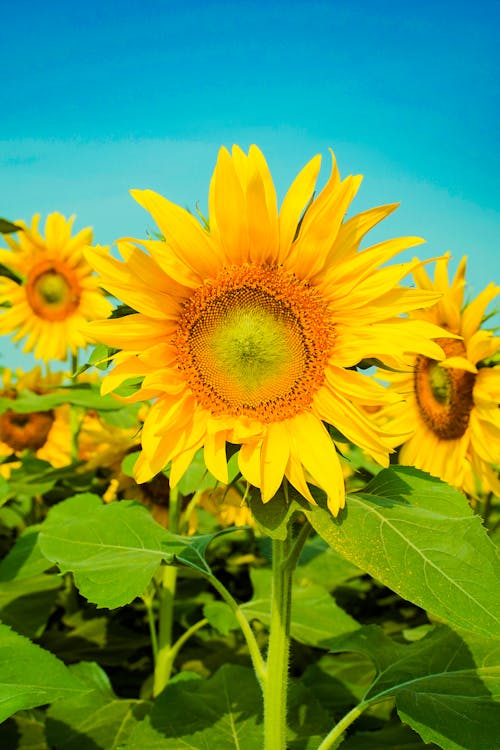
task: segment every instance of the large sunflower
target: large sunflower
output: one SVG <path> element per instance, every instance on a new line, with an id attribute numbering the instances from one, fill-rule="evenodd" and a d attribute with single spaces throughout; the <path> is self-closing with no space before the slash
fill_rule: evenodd
<path id="1" fill-rule="evenodd" d="M 390 390 L 404 396 L 406 403 L 386 425 L 396 432 L 409 436 L 400 450 L 399 463 L 416 466 L 474 495 L 479 491 L 499 491 L 498 472 L 500 465 L 500 365 L 493 366 L 493 357 L 500 349 L 500 338 L 481 328 L 486 306 L 500 293 L 500 288 L 492 283 L 470 303 L 463 307 L 466 264 L 466 258 L 462 258 L 451 284 L 448 275 L 448 254 L 437 263 L 433 282 L 423 268 L 416 269 L 413 273 L 417 286 L 423 290 L 440 292 L 443 297 L 432 307 L 409 314 L 412 319 L 434 323 L 461 337 L 460 339 L 437 339 L 447 358 L 440 362 L 426 355 L 417 355 L 404 373 L 384 373 L 383 377 L 390 382 Z"/>
<path id="2" fill-rule="evenodd" d="M 429 338 L 444 334 L 434 325 L 395 317 L 400 314 L 436 301 L 437 294 L 397 286 L 414 264 L 377 268 L 401 251 L 422 241 L 414 237 L 391 240 L 359 252 L 359 244 L 367 231 L 395 209 L 395 204 L 372 209 L 343 222 L 348 207 L 359 186 L 362 177 L 340 178 L 334 162 L 326 187 L 311 201 L 320 165 L 319 155 L 310 161 L 293 182 L 278 213 L 275 189 L 263 154 L 253 145 L 246 156 L 238 147 L 220 150 L 209 193 L 209 230 L 200 224 L 190 213 L 150 190 L 132 192 L 133 197 L 152 214 L 165 240 L 124 240 L 117 243 L 124 260 L 123 264 L 104 250 L 89 251 L 88 258 L 101 275 L 99 283 L 138 312 L 119 319 L 95 322 L 89 327 L 97 339 L 121 350 L 103 388 L 109 393 L 128 378 L 144 377 L 135 399 L 155 399 L 142 430 L 142 453 L 136 465 L 136 480 L 144 482 L 171 463 L 170 481 L 174 487 L 202 445 L 207 467 L 220 482 L 227 483 L 226 443 L 239 444 L 239 469 L 248 482 L 260 488 L 264 503 L 274 496 L 284 477 L 313 503 L 307 481 L 325 490 L 330 508 L 335 515 L 344 503 L 344 484 L 341 465 L 325 421 L 384 465 L 392 440 L 370 422 L 360 405 L 385 403 L 385 390 L 352 368 L 364 358 L 376 357 L 398 367 L 406 365 L 408 351 L 439 359 L 443 350 Z"/>
<path id="3" fill-rule="evenodd" d="M 82 331 L 82 324 L 92 319 L 107 316 L 112 307 L 99 289 L 90 267 L 84 257 L 83 251 L 92 241 L 92 231 L 87 228 L 70 237 L 74 216 L 67 220 L 60 213 L 52 213 L 47 217 L 44 238 L 38 229 L 39 215 L 33 216 L 31 228 L 21 221 L 16 222 L 23 230 L 16 234 L 3 235 L 10 249 L 0 249 L 0 263 L 12 271 L 18 280 L 0 276 L 0 305 L 6 305 L 0 313 L 0 333 L 7 334 L 14 332 L 13 340 L 26 339 L 23 350 L 27 352 L 34 350 L 35 357 L 47 361 L 54 359 L 65 359 L 69 350 L 73 354 L 88 343 L 88 339 Z"/>

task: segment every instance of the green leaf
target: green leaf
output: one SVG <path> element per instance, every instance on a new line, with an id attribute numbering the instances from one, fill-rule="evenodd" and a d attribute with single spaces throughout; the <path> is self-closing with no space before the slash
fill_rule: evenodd
<path id="1" fill-rule="evenodd" d="M 0 234 L 7 234 L 14 233 L 19 231 L 23 231 L 23 228 L 3 218 L 0 218 Z"/>
<path id="2" fill-rule="evenodd" d="M 455 489 L 415 469 L 404 467 L 395 467 L 379 473 L 361 493 L 349 495 L 345 509 L 336 520 L 323 508 L 310 506 L 303 511 L 317 532 L 338 552 L 403 597 L 426 609 L 449 624 L 487 635 L 500 635 L 500 599 L 498 595 L 500 567 L 496 551 L 478 517 L 471 510 L 465 497 Z"/>
<path id="3" fill-rule="evenodd" d="M 249 507 L 260 531 L 268 537 L 275 539 L 284 540 L 287 538 L 288 528 L 292 518 L 302 510 L 309 504 L 288 484 L 285 497 L 282 485 L 276 496 L 269 503 L 262 503 L 260 492 L 257 488 L 251 488 L 249 499 Z"/>
<path id="4" fill-rule="evenodd" d="M 50 560 L 58 565 L 62 572 L 73 572 L 77 586 L 84 596 L 101 607 L 115 608 L 128 603 L 144 592 L 161 561 L 173 562 L 175 552 L 182 552 L 186 546 L 182 539 L 173 536 L 156 523 L 145 508 L 131 501 L 126 501 L 104 505 L 99 497 L 90 493 L 75 496 L 53 507 L 42 527 L 40 535 L 40 546 L 43 554 Z"/>
<path id="5" fill-rule="evenodd" d="M 40 574 L 30 577 L 26 577 L 6 582 L 0 582 L 0 619 L 19 633 L 31 638 L 36 638 L 40 636 L 45 627 L 56 600 L 57 594 L 61 586 L 60 576 Z"/>
<path id="6" fill-rule="evenodd" d="M 100 607 L 115 608 L 126 604 L 144 593 L 159 565 L 164 561 L 169 564 L 179 563 L 197 570 L 207 576 L 212 574 L 204 556 L 207 546 L 217 536 L 235 532 L 234 528 L 223 529 L 214 534 L 185 537 L 172 534 L 156 523 L 147 509 L 133 501 L 122 501 L 105 505 L 101 498 L 91 493 L 82 493 L 53 506 L 41 528 L 39 542 L 42 553 L 47 559 L 57 564 L 62 572 L 73 572 L 77 588 L 90 601 Z"/>
<path id="7" fill-rule="evenodd" d="M 19 710 L 36 707 L 69 696 L 80 698 L 87 692 L 87 687 L 71 674 L 67 667 L 51 653 L 30 642 L 27 638 L 14 632 L 6 625 L 0 623 L 0 722 Z"/>
<path id="8" fill-rule="evenodd" d="M 39 530 L 40 526 L 32 526 L 27 528 L 24 532 L 17 540 L 14 546 L 0 562 L 0 582 L 29 578 L 36 575 L 44 572 L 53 565 L 43 556 L 38 543 Z"/>
<path id="9" fill-rule="evenodd" d="M 219 601 L 216 601 L 205 604 L 203 611 L 204 616 L 208 621 L 210 625 L 223 635 L 227 635 L 230 631 L 238 628 L 239 626 L 231 608 L 224 602 Z"/>
<path id="10" fill-rule="evenodd" d="M 261 747 L 263 740 L 261 706 L 261 694 L 252 670 L 233 665 L 225 665 L 209 680 L 184 680 L 169 685 L 157 699 L 149 716 L 135 728 L 124 750 L 190 750 L 205 750 L 212 748 L 219 750 L 254 750 Z"/>
<path id="11" fill-rule="evenodd" d="M 156 701 L 150 714 L 134 731 L 124 750 L 206 750 L 255 750 L 262 747 L 263 741 L 262 714 L 262 696 L 252 670 L 234 665 L 224 665 L 214 676 L 207 680 L 185 678 L 178 682 L 170 683 Z M 289 725 L 287 735 L 287 749 L 292 750 L 314 750 L 319 746 L 320 737 L 328 731 L 331 721 L 328 715 L 305 687 L 292 681 L 289 696 Z"/>
<path id="12" fill-rule="evenodd" d="M 0 412 L 9 410 L 18 413 L 28 413 L 46 411 L 68 403 L 88 409 L 94 409 L 98 411 L 117 410 L 123 409 L 123 403 L 119 401 L 110 395 L 101 395 L 99 384 L 84 384 L 65 386 L 58 386 L 55 390 L 42 394 L 27 391 L 23 392 L 15 399 L 11 399 L 4 397 L 0 397 Z"/>
<path id="13" fill-rule="evenodd" d="M 323 586 L 326 590 L 331 591 L 347 581 L 357 578 L 362 575 L 362 571 L 329 546 L 321 537 L 315 535 L 313 538 L 307 540 L 299 560 L 295 573 L 295 580 L 303 585 L 308 581 Z"/>
<path id="14" fill-rule="evenodd" d="M 146 701 L 120 699 L 115 696 L 106 675 L 97 664 L 83 662 L 70 667 L 72 674 L 88 687 L 89 692 L 81 698 L 67 698 L 52 705 L 47 714 L 47 738 L 51 746 L 61 750 L 113 750 L 122 746 L 138 723 L 144 718 L 151 706 Z"/>
<path id="15" fill-rule="evenodd" d="M 358 628 L 359 624 L 337 605 L 327 590 L 320 586 L 315 584 L 300 585 L 294 582 L 292 587 L 291 634 L 294 639 L 307 645 L 326 648 L 332 638 L 340 634 L 352 631 Z M 250 575 L 254 591 L 253 599 L 239 606 L 249 619 L 257 619 L 268 627 L 270 620 L 270 612 L 271 570 L 265 569 L 251 569 Z"/>
<path id="16" fill-rule="evenodd" d="M 189 467 L 178 484 L 178 490 L 183 495 L 189 495 L 207 488 L 213 488 L 219 483 L 208 470 L 205 464 L 203 454 L 203 450 L 199 450 L 195 455 Z"/>
<path id="17" fill-rule="evenodd" d="M 446 750 L 492 750 L 500 736 L 500 712 L 497 707 L 500 696 L 500 640 L 490 639 L 468 632 L 456 632 L 445 626 L 437 626 L 425 638 L 409 645 L 396 644 L 376 626 L 368 626 L 354 633 L 338 638 L 332 648 L 336 651 L 353 650 L 368 655 L 377 667 L 377 676 L 365 695 L 363 702 L 367 705 L 391 697 L 395 698 L 399 717 L 418 732 L 425 742 L 434 742 Z"/>

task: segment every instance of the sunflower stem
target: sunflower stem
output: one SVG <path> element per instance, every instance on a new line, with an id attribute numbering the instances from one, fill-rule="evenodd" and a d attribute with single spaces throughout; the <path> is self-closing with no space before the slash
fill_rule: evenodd
<path id="1" fill-rule="evenodd" d="M 159 594 L 158 635 L 158 646 L 154 674 L 153 693 L 156 697 L 166 686 L 170 677 L 173 664 L 172 655 L 172 641 L 174 617 L 174 607 L 177 579 L 177 568 L 173 565 L 164 565 Z M 169 501 L 169 530 L 176 535 L 178 530 L 180 505 L 181 506 L 178 490 L 171 487 Z"/>
<path id="2" fill-rule="evenodd" d="M 292 528 L 291 523 L 287 530 L 286 540 L 272 539 L 272 579 L 271 602 L 271 619 L 268 650 L 263 690 L 264 706 L 264 722 L 265 750 L 286 750 L 286 719 L 288 684 L 288 672 L 291 606 L 291 586 L 293 570 L 296 556 L 290 555 Z"/>
<path id="3" fill-rule="evenodd" d="M 265 673 L 265 665 L 256 638 L 248 620 L 238 605 L 236 601 L 225 587 L 215 576 L 207 575 L 207 578 L 211 584 L 218 592 L 231 609 L 241 629 L 246 641 L 256 676 L 263 690 L 264 689 Z"/>
<path id="4" fill-rule="evenodd" d="M 367 704 L 365 703 L 360 703 L 345 715 L 335 726 L 323 741 L 318 748 L 318 750 L 334 750 L 334 748 L 338 747 L 339 740 L 343 737 L 345 730 L 361 715 Z"/>

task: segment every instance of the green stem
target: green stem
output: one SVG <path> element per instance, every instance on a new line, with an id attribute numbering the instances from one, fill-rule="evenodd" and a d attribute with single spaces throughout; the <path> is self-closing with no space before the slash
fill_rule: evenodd
<path id="1" fill-rule="evenodd" d="M 154 661 L 156 664 L 158 649 L 158 641 L 156 629 L 156 623 L 154 615 L 153 600 L 149 592 L 142 597 L 146 610 L 151 641 L 151 645 Z"/>
<path id="2" fill-rule="evenodd" d="M 174 615 L 174 607 L 177 579 L 177 568 L 172 565 L 164 565 L 159 596 L 159 625 L 157 655 L 154 674 L 153 692 L 156 697 L 164 688 L 168 682 L 172 668 L 171 656 Z M 176 535 L 178 530 L 180 502 L 178 490 L 170 488 L 169 509 L 169 530 Z"/>
<path id="3" fill-rule="evenodd" d="M 318 749 L 319 750 L 330 750 L 335 747 L 337 742 L 342 736 L 345 730 L 361 715 L 367 704 L 361 703 L 356 706 L 341 719 L 322 742 Z"/>
<path id="4" fill-rule="evenodd" d="M 264 705 L 264 724 L 265 750 L 286 750 L 286 718 L 288 683 L 288 667 L 291 611 L 291 588 L 293 565 L 288 563 L 294 558 L 289 557 L 291 541 L 291 526 L 290 524 L 286 540 L 273 539 L 272 562 L 271 619 L 265 681 L 263 689 Z"/>
<path id="5" fill-rule="evenodd" d="M 174 662 L 178 654 L 181 649 L 187 641 L 192 636 L 206 625 L 209 623 L 208 619 L 204 618 L 194 624 L 183 633 L 173 645 L 170 650 L 171 660 L 172 667 Z"/>
<path id="6" fill-rule="evenodd" d="M 219 593 L 223 599 L 229 606 L 239 624 L 246 641 L 256 676 L 262 687 L 264 683 L 266 674 L 266 668 L 254 633 L 247 619 L 230 593 L 218 579 L 208 574 L 206 577 L 212 585 Z"/>

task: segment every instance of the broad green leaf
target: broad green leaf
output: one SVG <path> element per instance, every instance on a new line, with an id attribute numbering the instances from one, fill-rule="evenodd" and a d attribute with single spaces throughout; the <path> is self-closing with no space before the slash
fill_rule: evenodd
<path id="1" fill-rule="evenodd" d="M 43 554 L 58 565 L 62 572 L 73 572 L 77 586 L 84 596 L 101 607 L 114 608 L 128 603 L 142 594 L 162 561 L 172 562 L 176 551 L 182 552 L 186 546 L 181 539 L 173 536 L 156 523 L 145 508 L 131 501 L 126 501 L 104 505 L 99 497 L 90 493 L 85 493 L 73 497 L 53 507 L 41 528 L 40 545 Z"/>
<path id="2" fill-rule="evenodd" d="M 364 654 L 352 652 L 325 654 L 317 661 L 309 665 L 304 672 L 301 678 L 302 683 L 311 690 L 322 705 L 329 710 L 334 712 L 335 716 L 339 719 L 358 703 L 363 697 L 372 683 L 376 673 L 372 660 Z"/>
<path id="3" fill-rule="evenodd" d="M 172 564 L 177 562 L 195 569 L 207 577 L 212 573 L 204 557 L 207 546 L 215 537 L 236 531 L 232 528 L 220 530 L 216 534 L 185 537 L 172 534 L 156 523 L 146 508 L 132 501 L 122 501 L 105 505 L 98 496 L 88 493 L 84 493 L 68 499 L 52 508 L 41 528 L 39 539 L 40 549 L 45 557 L 58 565 L 62 572 L 72 572 L 77 586 L 84 596 L 101 607 L 115 608 L 123 605 L 142 595 L 162 561 Z"/>
<path id="4" fill-rule="evenodd" d="M 219 750 L 255 750 L 263 744 L 262 723 L 262 701 L 261 694 L 252 670 L 232 665 L 225 665 L 209 680 L 185 680 L 169 685 L 157 699 L 149 716 L 135 728 L 124 750 L 195 750 L 206 750 L 213 748 Z"/>
<path id="5" fill-rule="evenodd" d="M 169 684 L 156 701 L 150 714 L 134 731 L 124 750 L 207 750 L 255 750 L 262 747 L 263 741 L 261 692 L 252 670 L 234 665 L 225 665 L 209 680 L 187 679 Z M 300 685 L 292 683 L 290 691 L 287 747 L 291 750 L 316 750 L 321 734 L 326 734 L 330 724 L 330 719 L 307 689 Z"/>
<path id="6" fill-rule="evenodd" d="M 58 701 L 50 707 L 47 714 L 47 737 L 50 745 L 61 750 L 114 750 L 123 746 L 134 728 L 144 717 L 150 708 L 150 704 L 146 701 L 119 699 L 112 690 L 107 677 L 97 664 L 83 662 L 70 668 L 71 672 L 83 683 L 87 685 L 89 692 L 81 698 L 69 698 Z"/>
<path id="7" fill-rule="evenodd" d="M 451 625 L 487 635 L 500 635 L 500 598 L 498 592 L 500 581 L 500 566 L 496 551 L 478 517 L 474 515 L 465 498 L 460 492 L 422 472 L 406 467 L 396 467 L 379 472 L 363 493 L 349 494 L 345 510 L 335 519 L 321 507 L 304 508 L 304 512 L 316 531 L 338 552 L 405 598 L 424 608 Z"/>
<path id="8" fill-rule="evenodd" d="M 44 650 L 10 629 L 7 625 L 0 624 L 0 722 L 19 710 L 31 708 L 52 702 L 58 699 L 71 696 L 81 699 L 88 689 L 77 678 L 73 676 L 65 665 L 51 653 Z"/>
<path id="9" fill-rule="evenodd" d="M 38 574 L 31 577 L 26 577 L 9 581 L 0 582 L 0 620 L 11 627 L 17 632 L 31 638 L 36 638 L 40 636 L 44 629 L 55 602 L 58 592 L 61 587 L 61 580 L 59 576 L 53 575 Z"/>
<path id="10" fill-rule="evenodd" d="M 239 626 L 237 621 L 230 607 L 225 602 L 215 601 L 206 604 L 203 608 L 203 612 L 204 616 L 208 621 L 210 625 L 223 635 L 227 635 L 230 631 L 238 628 Z"/>
<path id="11" fill-rule="evenodd" d="M 333 598 L 325 588 L 315 584 L 299 585 L 294 582 L 292 589 L 291 622 L 290 631 L 293 638 L 302 643 L 313 646 L 328 648 L 329 640 L 343 633 L 351 632 L 359 627 L 358 623 L 336 604 Z M 266 625 L 270 625 L 270 612 L 271 570 L 265 569 L 251 569 L 250 574 L 254 592 L 253 599 L 239 606 L 249 619 L 257 619 Z"/>
<path id="12" fill-rule="evenodd" d="M 0 582 L 30 577 L 44 572 L 53 565 L 42 554 L 38 542 L 39 526 L 31 526 L 26 529 L 23 534 L 19 537 L 14 546 L 8 553 L 0 563 Z"/>
<path id="13" fill-rule="evenodd" d="M 322 586 L 329 591 L 332 591 L 340 585 L 362 575 L 362 571 L 338 553 L 320 537 L 316 535 L 312 538 L 307 540 L 301 555 L 294 575 L 296 582 L 305 585 L 308 581 Z"/>
<path id="14" fill-rule="evenodd" d="M 400 718 L 419 733 L 425 742 L 434 742 L 446 750 L 492 750 L 500 736 L 500 712 L 497 707 L 500 696 L 500 640 L 490 639 L 468 632 L 456 632 L 445 626 L 437 626 L 427 637 L 409 645 L 396 644 L 375 626 L 369 626 L 354 633 L 338 638 L 332 648 L 339 651 L 352 650 L 368 655 L 377 667 L 377 676 L 364 696 L 363 703 L 368 705 L 390 697 L 394 697 Z"/>

